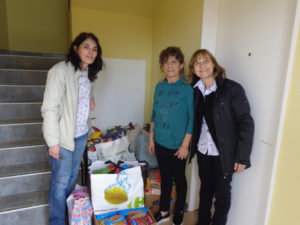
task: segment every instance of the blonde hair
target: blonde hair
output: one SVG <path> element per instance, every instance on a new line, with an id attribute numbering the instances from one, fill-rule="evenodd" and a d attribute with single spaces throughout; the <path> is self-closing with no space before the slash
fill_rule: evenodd
<path id="1" fill-rule="evenodd" d="M 194 72 L 194 65 L 199 58 L 209 58 L 212 62 L 214 66 L 213 72 L 215 76 L 216 77 L 220 72 L 221 74 L 222 79 L 225 79 L 226 77 L 226 72 L 224 68 L 220 66 L 213 55 L 206 49 L 198 49 L 200 50 L 196 50 L 192 56 L 189 63 L 189 72 L 187 76 L 187 80 L 191 83 L 196 76 L 196 75 Z"/>

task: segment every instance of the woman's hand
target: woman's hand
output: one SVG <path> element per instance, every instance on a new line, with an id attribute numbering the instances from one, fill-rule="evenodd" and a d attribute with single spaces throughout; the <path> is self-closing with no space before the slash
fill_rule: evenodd
<path id="1" fill-rule="evenodd" d="M 149 138 L 148 149 L 149 154 L 151 155 L 155 154 L 155 144 L 153 140 L 153 138 Z"/>
<path id="2" fill-rule="evenodd" d="M 175 156 L 179 157 L 177 158 L 180 159 L 182 160 L 187 158 L 189 153 L 189 151 L 188 147 L 180 146 L 180 148 L 178 149 L 174 155 Z"/>
<path id="3" fill-rule="evenodd" d="M 238 173 L 243 171 L 246 167 L 246 165 L 237 163 L 234 164 L 234 169 L 235 173 Z"/>
<path id="4" fill-rule="evenodd" d="M 185 136 L 183 141 L 181 145 L 174 155 L 174 156 L 179 157 L 177 158 L 182 160 L 187 158 L 189 153 L 189 147 L 192 136 L 192 135 L 187 133 Z"/>
<path id="5" fill-rule="evenodd" d="M 95 102 L 94 99 L 91 99 L 90 102 L 90 109 L 91 111 L 94 110 L 95 106 Z"/>
<path id="6" fill-rule="evenodd" d="M 55 146 L 49 147 L 49 156 L 53 157 L 53 158 L 58 160 L 59 159 L 60 147 L 61 146 L 57 145 Z"/>

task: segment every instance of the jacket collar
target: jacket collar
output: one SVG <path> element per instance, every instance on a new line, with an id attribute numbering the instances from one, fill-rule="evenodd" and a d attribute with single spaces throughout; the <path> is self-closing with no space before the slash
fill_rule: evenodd
<path id="1" fill-rule="evenodd" d="M 220 72 L 216 77 L 215 79 L 217 84 L 217 86 L 218 88 L 222 86 L 224 83 L 224 78 L 223 80 L 222 75 Z"/>
<path id="2" fill-rule="evenodd" d="M 224 79 L 222 77 L 221 73 L 220 73 L 216 76 L 215 81 L 216 79 L 217 88 L 221 87 L 223 84 L 224 83 Z M 197 82 L 198 82 L 200 78 L 196 76 L 195 75 L 191 83 L 192 87 L 194 87 Z"/>
<path id="3" fill-rule="evenodd" d="M 77 69 L 77 71 L 75 71 L 75 66 L 74 68 L 73 64 L 69 61 L 66 63 L 69 68 L 74 71 L 75 77 L 77 79 L 79 79 L 80 76 L 86 76 L 88 71 L 89 70 L 82 71 L 81 69 Z"/>
<path id="4" fill-rule="evenodd" d="M 200 79 L 199 79 L 197 83 L 193 86 L 194 88 L 197 87 L 198 87 L 198 88 L 202 93 L 203 96 L 209 95 L 211 93 L 216 91 L 217 87 L 216 81 L 214 79 L 214 82 L 212 86 L 210 88 L 206 89 L 205 86 L 204 82 Z"/>

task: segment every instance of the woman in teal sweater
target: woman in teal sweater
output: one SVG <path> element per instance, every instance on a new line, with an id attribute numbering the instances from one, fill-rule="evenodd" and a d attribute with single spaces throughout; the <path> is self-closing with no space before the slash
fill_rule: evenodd
<path id="1" fill-rule="evenodd" d="M 169 220 L 170 212 L 169 214 L 172 183 L 172 179 L 174 178 L 177 190 L 177 199 L 175 208 L 175 212 L 173 220 L 173 224 L 177 225 L 182 224 L 183 218 L 184 208 L 187 190 L 187 183 L 185 175 L 186 158 L 189 152 L 189 147 L 193 126 L 193 88 L 188 84 L 183 76 L 184 70 L 184 57 L 180 49 L 176 47 L 168 47 L 161 52 L 159 59 L 161 70 L 166 74 L 166 78 L 161 82 L 157 84 L 154 95 L 153 111 L 151 121 L 148 150 L 150 154 L 156 154 L 161 174 L 161 188 L 160 211 L 155 217 L 157 224 Z"/>

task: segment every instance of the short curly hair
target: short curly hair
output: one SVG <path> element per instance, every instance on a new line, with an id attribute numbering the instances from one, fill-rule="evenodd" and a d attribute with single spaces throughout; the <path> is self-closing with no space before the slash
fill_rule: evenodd
<path id="1" fill-rule="evenodd" d="M 180 64 L 184 64 L 184 56 L 180 48 L 179 47 L 171 46 L 161 51 L 161 52 L 159 56 L 160 69 L 162 69 L 163 65 L 168 59 L 170 56 L 174 56 L 179 62 Z M 180 72 L 180 75 L 184 75 L 184 68 L 183 66 Z"/>

